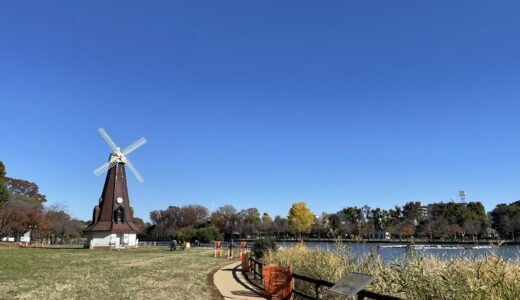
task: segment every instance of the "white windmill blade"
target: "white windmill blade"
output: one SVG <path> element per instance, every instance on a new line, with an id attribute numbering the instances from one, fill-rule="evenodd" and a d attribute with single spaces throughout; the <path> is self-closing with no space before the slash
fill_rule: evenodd
<path id="1" fill-rule="evenodd" d="M 134 151 L 143 145 L 147 142 L 145 138 L 143 137 L 142 137 L 127 147 L 122 151 L 125 156 Z"/>
<path id="2" fill-rule="evenodd" d="M 95 170 L 94 169 L 94 173 L 97 177 L 98 176 L 106 171 L 112 167 L 116 164 L 117 164 L 117 160 L 112 160 L 114 161 L 108 162 L 106 163 L 101 166 Z"/>
<path id="3" fill-rule="evenodd" d="M 130 171 L 131 171 L 138 181 L 138 182 L 143 183 L 144 181 L 144 179 L 142 177 L 131 162 L 127 159 L 125 164 L 129 167 Z"/>
<path id="4" fill-rule="evenodd" d="M 116 150 L 117 146 L 116 145 L 110 137 L 103 128 L 99 128 L 98 131 L 103 138 L 106 142 L 111 148 L 112 150 Z"/>

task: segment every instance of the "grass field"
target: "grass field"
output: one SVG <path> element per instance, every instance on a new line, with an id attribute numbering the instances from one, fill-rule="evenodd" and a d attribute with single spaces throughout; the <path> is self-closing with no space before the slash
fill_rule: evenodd
<path id="1" fill-rule="evenodd" d="M 140 248 L 136 250 L 118 251 L 52 248 L 40 249 L 5 247 L 0 246 L 0 299 L 107 299 L 111 298 L 128 299 L 222 299 L 213 285 L 212 271 L 230 262 L 222 258 L 216 259 L 211 257 L 212 249 L 193 248 L 189 251 L 178 251 L 170 252 L 167 248 L 161 247 Z"/>

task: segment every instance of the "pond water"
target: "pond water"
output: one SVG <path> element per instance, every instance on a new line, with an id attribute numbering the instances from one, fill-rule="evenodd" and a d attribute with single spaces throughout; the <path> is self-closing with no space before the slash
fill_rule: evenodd
<path id="1" fill-rule="evenodd" d="M 450 260 L 456 257 L 462 257 L 467 258 L 480 257 L 494 253 L 505 259 L 520 260 L 520 246 L 516 245 L 486 246 L 481 245 L 477 246 L 473 245 L 417 245 L 410 249 L 415 255 L 426 257 L 436 257 L 442 259 Z M 343 244 L 345 253 L 350 246 L 350 252 L 355 255 L 366 255 L 372 252 L 376 253 L 381 257 L 383 261 L 387 262 L 402 258 L 405 256 L 407 249 L 405 244 L 396 244 L 358 243 Z M 337 244 L 333 242 L 306 242 L 303 244 L 312 249 L 319 249 L 337 251 Z M 278 242 L 278 246 L 286 248 L 294 246 L 297 242 Z"/>

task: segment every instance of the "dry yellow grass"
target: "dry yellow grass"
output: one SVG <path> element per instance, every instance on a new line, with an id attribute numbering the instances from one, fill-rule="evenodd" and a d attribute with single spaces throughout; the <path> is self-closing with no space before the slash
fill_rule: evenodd
<path id="1" fill-rule="evenodd" d="M 211 257 L 212 251 L 208 249 L 194 248 L 189 251 L 180 251 L 170 252 L 167 248 L 155 247 L 124 251 L 110 251 L 75 249 L 22 249 L 7 247 L 0 247 L 0 299 L 166 299 L 202 299 L 221 298 L 216 295 L 212 280 L 208 275 L 215 269 L 230 262 L 223 259 L 215 259 Z"/>
<path id="2" fill-rule="evenodd" d="M 312 250 L 302 245 L 291 248 L 268 253 L 263 260 L 285 266 L 292 265 L 296 273 L 335 282 L 351 271 L 371 274 L 377 278 L 367 289 L 374 291 L 409 299 L 520 299 L 520 263 L 503 259 L 495 255 L 479 258 L 457 258 L 451 261 L 429 258 L 410 257 L 385 264 L 381 260 L 379 256 L 372 254 L 361 258 L 339 252 L 319 250 Z M 300 285 L 299 288 L 307 289 L 312 294 L 313 286 Z"/>

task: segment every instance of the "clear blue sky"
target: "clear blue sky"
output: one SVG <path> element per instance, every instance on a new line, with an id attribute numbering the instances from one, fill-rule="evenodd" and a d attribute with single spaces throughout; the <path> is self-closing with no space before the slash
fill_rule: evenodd
<path id="1" fill-rule="evenodd" d="M 520 3 L 515 1 L 203 1 L 1 1 L 0 8 L 0 156 L 10 176 L 37 182 L 51 203 L 64 203 L 73 216 L 89 220 L 102 188 L 104 177 L 95 177 L 91 171 L 106 161 L 110 149 L 98 135 L 97 128 L 103 127 L 122 148 L 143 135 L 150 142 L 129 156 L 145 179 L 144 185 L 129 179 L 131 203 L 137 216 L 147 219 L 150 210 L 191 203 L 202 204 L 211 210 L 227 203 L 241 209 L 254 206 L 273 215 L 286 214 L 292 202 L 305 201 L 315 213 L 336 211 L 347 205 L 390 207 L 413 200 L 425 202 L 456 199 L 459 189 L 465 189 L 469 200 L 481 200 L 489 211 L 498 203 L 520 200 Z"/>

